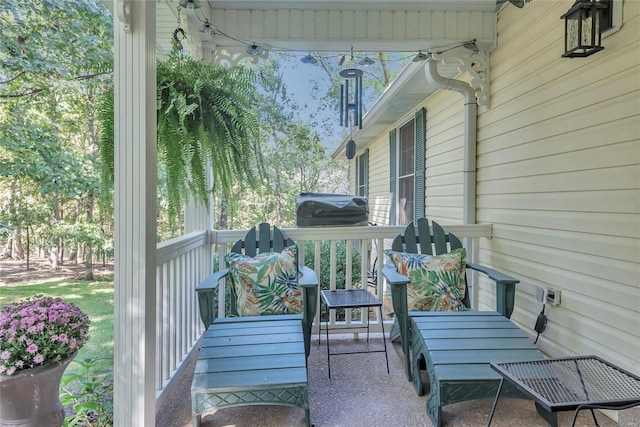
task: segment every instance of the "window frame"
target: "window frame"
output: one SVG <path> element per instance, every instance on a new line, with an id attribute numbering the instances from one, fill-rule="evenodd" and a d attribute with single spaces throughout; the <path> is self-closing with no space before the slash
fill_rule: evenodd
<path id="1" fill-rule="evenodd" d="M 415 168 L 416 148 L 416 122 L 415 117 L 409 120 L 402 125 L 398 127 L 396 142 L 396 150 L 397 154 L 396 159 L 397 164 L 396 169 L 397 173 L 396 178 L 396 218 L 397 225 L 406 225 L 415 219 L 415 198 L 416 172 Z M 410 208 L 408 211 L 406 206 L 400 206 L 402 198 L 401 193 L 402 184 L 410 179 L 412 200 L 410 202 Z M 411 155 L 409 173 L 402 174 L 402 164 L 404 157 L 402 147 L 402 143 L 410 141 L 411 151 Z M 403 136 L 411 139 L 403 142 Z M 403 135 L 404 132 L 409 132 L 410 128 L 410 135 Z"/>
<path id="2" fill-rule="evenodd" d="M 369 186 L 368 167 L 369 169 L 369 149 L 366 149 L 363 153 L 356 157 L 355 168 L 355 193 L 359 196 L 368 198 Z"/>
<path id="3" fill-rule="evenodd" d="M 602 40 L 620 30 L 622 23 L 623 0 L 605 0 L 608 6 L 608 14 L 607 21 L 610 26 L 602 29 Z M 601 26 L 603 25 L 601 22 Z"/>
<path id="4" fill-rule="evenodd" d="M 412 119 L 414 124 L 414 183 L 413 206 L 413 219 L 420 218 L 426 216 L 426 129 L 427 121 L 426 108 L 422 107 L 415 111 L 414 118 L 406 121 L 401 127 L 407 125 Z M 398 213 L 397 205 L 398 193 L 398 174 L 399 164 L 398 153 L 399 149 L 398 136 L 400 127 L 393 127 L 389 132 L 389 138 L 388 142 L 389 152 L 389 210 L 388 223 L 391 225 L 397 225 Z"/>

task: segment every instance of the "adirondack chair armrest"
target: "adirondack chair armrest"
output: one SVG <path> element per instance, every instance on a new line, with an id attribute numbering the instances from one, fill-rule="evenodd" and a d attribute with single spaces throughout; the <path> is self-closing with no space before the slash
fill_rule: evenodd
<path id="1" fill-rule="evenodd" d="M 209 276 L 202 282 L 196 286 L 196 290 L 198 298 L 199 308 L 201 319 L 204 324 L 206 329 L 212 324 L 216 317 L 216 294 L 221 280 L 228 275 L 229 271 L 228 269 L 224 269 Z"/>
<path id="2" fill-rule="evenodd" d="M 299 275 L 300 273 L 298 284 L 304 287 L 309 286 L 313 286 L 318 287 L 318 280 L 317 275 L 314 270 L 308 267 L 304 266 L 299 266 Z"/>
<path id="3" fill-rule="evenodd" d="M 514 309 L 515 293 L 515 286 L 519 281 L 519 280 L 493 269 L 473 263 L 466 263 L 467 267 L 484 274 L 496 283 L 496 311 L 508 318 L 510 318 Z"/>
<path id="4" fill-rule="evenodd" d="M 390 263 L 388 263 L 383 266 L 382 272 L 387 281 L 391 285 L 406 285 L 410 283 L 410 279 L 408 277 L 398 273 L 395 266 Z"/>
<path id="5" fill-rule="evenodd" d="M 409 322 L 407 300 L 407 285 L 411 282 L 408 277 L 398 273 L 395 266 L 391 263 L 387 263 L 383 266 L 382 273 L 391 288 L 393 309 L 400 329 L 400 335 L 401 345 L 405 359 L 405 374 L 410 382 L 412 378 L 411 376 L 409 354 Z"/>
<path id="6" fill-rule="evenodd" d="M 305 345 L 305 352 L 307 357 L 309 356 L 312 324 L 316 314 L 318 302 L 318 292 L 319 284 L 316 272 L 307 266 L 299 266 L 299 273 L 298 286 L 302 289 L 303 297 L 303 330 Z"/>

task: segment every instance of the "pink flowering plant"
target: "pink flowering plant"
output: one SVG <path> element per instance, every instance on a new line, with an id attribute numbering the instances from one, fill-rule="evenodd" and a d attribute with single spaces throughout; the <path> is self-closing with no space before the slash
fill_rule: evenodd
<path id="1" fill-rule="evenodd" d="M 0 375 L 12 375 L 18 371 L 62 360 L 80 349 L 89 339 L 88 327 L 90 323 L 89 317 L 74 304 L 63 301 L 62 299 L 38 295 L 6 306 L 0 311 Z"/>

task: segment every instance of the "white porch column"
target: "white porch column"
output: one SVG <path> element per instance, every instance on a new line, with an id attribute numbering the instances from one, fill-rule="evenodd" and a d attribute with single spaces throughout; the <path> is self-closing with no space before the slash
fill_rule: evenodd
<path id="1" fill-rule="evenodd" d="M 208 199 L 209 205 L 209 209 L 199 200 L 194 200 L 193 196 L 190 196 L 186 204 L 184 212 L 184 233 L 187 234 L 193 231 L 202 230 L 208 230 L 213 229 L 213 211 L 214 213 L 213 198 L 211 194 Z M 211 166 L 207 173 L 207 184 L 210 188 L 213 184 L 213 180 Z"/>
<path id="2" fill-rule="evenodd" d="M 156 80 L 155 47 L 156 8 L 155 0 L 136 1 L 116 0 L 114 18 L 115 151 L 115 235 L 114 392 L 114 417 L 116 426 L 155 426 L 156 272 Z"/>

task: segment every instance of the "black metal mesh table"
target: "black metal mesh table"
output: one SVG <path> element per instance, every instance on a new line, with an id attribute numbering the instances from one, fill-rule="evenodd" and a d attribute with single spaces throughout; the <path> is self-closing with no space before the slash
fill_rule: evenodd
<path id="1" fill-rule="evenodd" d="M 378 307 L 380 319 L 382 327 L 383 342 L 384 350 L 378 350 L 358 351 L 335 353 L 330 352 L 329 339 L 329 321 L 327 316 L 326 336 L 327 342 L 328 376 L 331 377 L 331 369 L 330 360 L 332 355 L 378 352 L 384 352 L 388 373 L 389 369 L 388 357 L 386 347 L 386 340 L 384 330 L 384 323 L 382 317 L 382 304 L 380 300 L 370 292 L 365 289 L 350 289 L 348 290 L 322 290 L 321 294 L 326 310 L 327 315 L 333 310 L 340 308 L 367 308 L 367 322 L 366 326 L 367 334 L 367 343 L 369 340 L 369 322 L 368 309 L 372 307 Z M 348 329 L 359 328 L 361 327 L 351 324 Z M 319 338 L 321 333 L 320 327 L 319 329 Z"/>
<path id="2" fill-rule="evenodd" d="M 502 386 L 505 379 L 531 398 L 546 411 L 551 412 L 574 410 L 572 425 L 574 426 L 579 410 L 590 409 L 597 426 L 598 424 L 592 409 L 611 409 L 618 410 L 640 405 L 640 378 L 596 356 L 575 357 L 506 363 L 491 363 L 491 367 L 503 376 L 489 418 L 489 426 L 493 417 Z"/>

